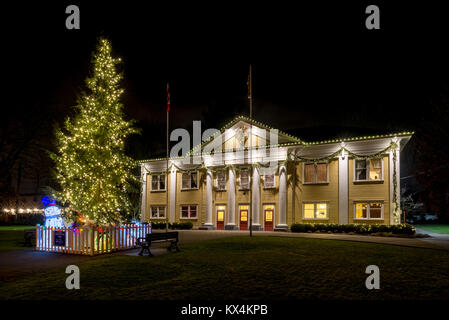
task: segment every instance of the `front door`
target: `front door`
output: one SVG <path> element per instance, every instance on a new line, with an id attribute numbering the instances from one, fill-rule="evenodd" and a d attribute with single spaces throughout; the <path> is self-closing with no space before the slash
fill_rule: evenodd
<path id="1" fill-rule="evenodd" d="M 264 212 L 265 219 L 264 230 L 267 231 L 273 231 L 273 214 L 274 210 L 270 209 L 266 209 Z"/>
<path id="2" fill-rule="evenodd" d="M 240 230 L 248 230 L 248 210 L 240 210 Z"/>
<path id="3" fill-rule="evenodd" d="M 223 210 L 217 210 L 217 218 L 216 229 L 219 230 L 224 230 L 224 217 L 225 211 Z"/>

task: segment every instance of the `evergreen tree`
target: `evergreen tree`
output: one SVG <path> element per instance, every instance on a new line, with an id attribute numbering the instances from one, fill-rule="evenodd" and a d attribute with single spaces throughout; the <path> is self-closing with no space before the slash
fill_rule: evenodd
<path id="1" fill-rule="evenodd" d="M 82 92 L 79 98 L 75 116 L 66 120 L 63 129 L 56 129 L 57 153 L 49 155 L 55 162 L 55 176 L 60 187 L 60 191 L 54 191 L 53 196 L 59 201 L 70 208 L 72 212 L 78 212 L 85 218 L 93 223 L 102 224 L 120 221 L 120 212 L 126 212 L 131 206 L 129 194 L 138 179 L 132 174 L 137 164 L 132 159 L 125 155 L 124 143 L 127 136 L 137 133 L 138 129 L 133 128 L 133 121 L 124 121 L 123 106 L 119 101 L 124 90 L 118 86 L 123 74 L 117 73 L 116 66 L 122 60 L 111 56 L 111 43 L 105 39 L 100 39 L 92 61 L 93 69 L 92 76 L 85 81 L 89 92 Z"/>

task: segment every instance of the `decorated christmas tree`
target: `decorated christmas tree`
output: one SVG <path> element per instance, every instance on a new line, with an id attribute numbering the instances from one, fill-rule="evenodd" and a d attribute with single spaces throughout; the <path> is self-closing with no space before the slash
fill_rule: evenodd
<path id="1" fill-rule="evenodd" d="M 122 59 L 111 57 L 111 43 L 105 39 L 100 39 L 92 61 L 93 68 L 91 77 L 87 78 L 86 83 L 88 91 L 83 93 L 79 96 L 75 115 L 71 118 L 67 118 L 62 129 L 56 129 L 57 153 L 50 154 L 55 163 L 55 176 L 59 186 L 59 190 L 55 190 L 53 195 L 60 202 L 85 220 L 98 224 L 105 224 L 121 221 L 121 215 L 131 208 L 129 194 L 138 179 L 133 175 L 133 170 L 136 166 L 136 162 L 126 155 L 124 145 L 126 137 L 138 131 L 133 126 L 133 121 L 124 121 L 123 106 L 119 101 L 124 90 L 118 85 L 123 76 L 115 69 Z"/>

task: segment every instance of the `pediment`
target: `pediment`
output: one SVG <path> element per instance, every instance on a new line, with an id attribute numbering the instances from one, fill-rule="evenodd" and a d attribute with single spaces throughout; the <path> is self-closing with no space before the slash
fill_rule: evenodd
<path id="1" fill-rule="evenodd" d="M 206 141 L 202 146 L 203 151 L 204 150 L 218 149 L 221 141 L 222 151 L 225 152 L 251 147 L 268 147 L 275 145 L 290 143 L 297 144 L 301 142 L 299 139 L 282 132 L 274 128 L 271 128 L 262 124 L 243 117 L 239 117 L 221 130 L 219 134 L 215 135 L 210 141 Z"/>

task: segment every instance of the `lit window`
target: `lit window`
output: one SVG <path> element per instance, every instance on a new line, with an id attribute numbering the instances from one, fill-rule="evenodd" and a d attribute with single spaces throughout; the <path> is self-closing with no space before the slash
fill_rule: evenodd
<path id="1" fill-rule="evenodd" d="M 305 184 L 326 183 L 328 182 L 328 164 L 326 163 L 313 163 L 311 164 L 304 164 L 304 176 L 303 183 Z"/>
<path id="2" fill-rule="evenodd" d="M 151 217 L 152 219 L 156 219 L 165 218 L 165 206 L 151 206 Z"/>
<path id="3" fill-rule="evenodd" d="M 315 204 L 316 208 L 315 212 L 316 218 L 317 219 L 326 219 L 327 217 L 327 204 L 325 203 L 319 203 Z"/>
<path id="4" fill-rule="evenodd" d="M 382 170 L 381 159 L 374 159 L 370 160 L 370 171 L 369 169 L 370 176 L 370 180 L 380 180 L 382 176 Z"/>
<path id="5" fill-rule="evenodd" d="M 182 173 L 181 189 L 185 190 L 192 189 L 197 189 L 198 187 L 198 173 L 196 172 L 189 172 L 187 173 Z"/>
<path id="6" fill-rule="evenodd" d="M 314 208 L 314 204 L 312 203 L 306 203 L 308 204 L 304 204 L 304 219 L 314 219 L 315 217 L 314 212 L 315 212 Z"/>
<path id="7" fill-rule="evenodd" d="M 318 202 L 314 203 L 304 203 L 304 219 L 328 219 L 328 204 L 325 202 Z"/>
<path id="8" fill-rule="evenodd" d="M 271 222 L 273 221 L 273 217 L 275 206 L 273 205 L 264 205 L 263 208 L 265 217 L 265 221 L 267 222 Z"/>
<path id="9" fill-rule="evenodd" d="M 216 186 L 217 190 L 226 190 L 226 171 L 222 170 L 221 170 L 217 172 L 216 179 Z"/>
<path id="10" fill-rule="evenodd" d="M 192 219 L 197 218 L 197 205 L 185 205 L 181 206 L 181 219 Z"/>
<path id="11" fill-rule="evenodd" d="M 161 191 L 165 190 L 165 175 L 151 175 L 151 191 Z"/>
<path id="12" fill-rule="evenodd" d="M 381 202 L 356 202 L 355 205 L 355 219 L 383 219 L 383 203 Z"/>
<path id="13" fill-rule="evenodd" d="M 273 220 L 273 211 L 271 210 L 266 210 L 265 213 L 265 221 L 270 222 L 274 221 Z"/>
<path id="14" fill-rule="evenodd" d="M 239 177 L 240 181 L 239 186 L 240 189 L 249 189 L 250 186 L 249 181 L 249 170 L 247 169 L 243 169 L 239 171 L 241 172 L 240 173 Z"/>
<path id="15" fill-rule="evenodd" d="M 249 207 L 248 205 L 241 205 L 239 206 L 240 216 L 240 221 L 242 222 L 246 222 L 248 221 L 248 217 Z"/>
<path id="16" fill-rule="evenodd" d="M 369 160 L 355 160 L 355 181 L 374 181 L 383 179 L 382 163 L 382 159 L 371 159 Z"/>
<path id="17" fill-rule="evenodd" d="M 366 219 L 368 216 L 367 211 L 368 213 L 368 204 L 366 203 L 356 203 L 356 218 L 359 219 Z"/>
<path id="18" fill-rule="evenodd" d="M 273 174 L 266 174 L 268 175 L 264 175 L 264 188 L 275 188 L 275 175 Z"/>

